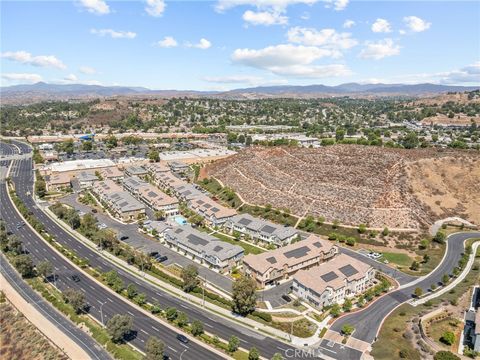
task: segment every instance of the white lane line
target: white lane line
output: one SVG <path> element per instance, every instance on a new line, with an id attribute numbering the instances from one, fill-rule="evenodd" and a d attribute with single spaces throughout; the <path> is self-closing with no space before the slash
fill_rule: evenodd
<path id="1" fill-rule="evenodd" d="M 160 331 L 160 330 L 153 326 L 151 326 L 153 330 L 154 329 L 156 331 Z"/>
<path id="2" fill-rule="evenodd" d="M 176 353 L 177 352 L 179 352 L 173 348 L 169 346 L 168 347 L 169 349 Z"/>
<path id="3" fill-rule="evenodd" d="M 127 311 L 130 315 L 135 316 L 134 314 L 127 310 Z"/>
<path id="4" fill-rule="evenodd" d="M 141 329 L 140 330 L 140 331 L 146 334 L 147 336 L 148 334 L 145 330 Z"/>
<path id="5" fill-rule="evenodd" d="M 213 326 L 207 323 L 205 323 L 205 326 L 212 328 L 213 328 Z"/>

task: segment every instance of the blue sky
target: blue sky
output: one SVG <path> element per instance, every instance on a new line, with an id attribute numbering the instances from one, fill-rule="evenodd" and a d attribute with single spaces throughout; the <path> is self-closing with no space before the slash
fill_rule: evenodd
<path id="1" fill-rule="evenodd" d="M 154 89 L 181 89 L 216 90 L 263 85 L 289 84 L 294 85 L 321 84 L 334 85 L 347 82 L 421 83 L 426 82 L 465 85 L 480 84 L 480 3 L 475 1 L 462 2 L 432 1 L 277 0 L 164 1 L 160 0 L 130 1 L 79 0 L 75 1 L 1 1 L 1 86 L 42 81 L 56 83 L 80 83 L 110 85 L 144 86 Z"/>

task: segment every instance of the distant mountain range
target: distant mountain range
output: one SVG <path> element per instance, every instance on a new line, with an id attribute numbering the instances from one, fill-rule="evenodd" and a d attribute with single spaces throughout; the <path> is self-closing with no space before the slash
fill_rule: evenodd
<path id="1" fill-rule="evenodd" d="M 430 83 L 410 85 L 406 84 L 368 84 L 348 83 L 335 86 L 318 85 L 298 86 L 265 86 L 232 90 L 223 92 L 183 90 L 153 90 L 141 87 L 107 86 L 76 84 L 51 84 L 41 82 L 30 85 L 17 85 L 0 88 L 3 103 L 30 103 L 47 100 L 86 99 L 90 98 L 120 96 L 171 97 L 208 97 L 237 99 L 283 97 L 298 97 L 303 98 L 329 96 L 353 96 L 357 97 L 374 96 L 420 96 L 433 95 L 450 92 L 459 92 L 477 90 L 480 86 L 472 87 L 439 85 Z"/>

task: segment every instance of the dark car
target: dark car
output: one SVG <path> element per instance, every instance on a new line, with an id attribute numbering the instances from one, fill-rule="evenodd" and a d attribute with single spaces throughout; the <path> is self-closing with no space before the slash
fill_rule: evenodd
<path id="1" fill-rule="evenodd" d="M 124 241 L 125 240 L 129 238 L 128 236 L 124 235 L 120 237 L 120 240 Z"/>
<path id="2" fill-rule="evenodd" d="M 153 251 L 149 253 L 149 256 L 154 257 L 158 256 L 159 255 L 158 251 Z"/>
<path id="3" fill-rule="evenodd" d="M 281 296 L 283 300 L 288 301 L 286 302 L 291 302 L 292 299 L 286 294 L 285 294 Z"/>
<path id="4" fill-rule="evenodd" d="M 76 274 L 74 274 L 70 276 L 71 280 L 73 280 L 75 282 L 80 282 L 80 277 Z"/>
<path id="5" fill-rule="evenodd" d="M 160 254 L 154 257 L 154 258 L 157 262 L 161 262 L 160 263 L 165 261 L 168 260 L 168 257 L 164 255 L 160 255 Z"/>
<path id="6" fill-rule="evenodd" d="M 177 334 L 176 339 L 185 344 L 187 344 L 189 341 L 189 339 L 185 336 L 181 334 Z"/>

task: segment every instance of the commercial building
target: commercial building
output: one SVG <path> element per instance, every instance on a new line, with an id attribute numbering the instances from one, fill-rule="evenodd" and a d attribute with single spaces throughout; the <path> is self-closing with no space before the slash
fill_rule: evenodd
<path id="1" fill-rule="evenodd" d="M 45 177 L 47 189 L 49 191 L 59 191 L 63 189 L 68 188 L 71 186 L 71 179 L 69 175 L 64 173 L 56 173 L 58 174 L 53 174 Z"/>
<path id="2" fill-rule="evenodd" d="M 121 187 L 111 180 L 105 180 L 94 183 L 92 190 L 97 195 L 101 202 L 109 208 L 114 214 L 124 221 L 129 221 L 136 220 L 140 217 L 144 216 L 145 212 L 145 206 L 131 195 L 123 190 Z"/>
<path id="3" fill-rule="evenodd" d="M 250 254 L 243 259 L 244 272 L 256 280 L 259 287 L 263 288 L 265 285 L 274 283 L 281 280 L 289 278 L 300 270 L 304 270 L 321 264 L 331 259 L 338 254 L 338 247 L 334 245 L 330 242 L 322 239 L 315 235 L 310 235 L 307 239 L 270 251 L 258 255 Z"/>
<path id="4" fill-rule="evenodd" d="M 232 233 L 236 231 L 252 239 L 279 246 L 283 246 L 289 244 L 292 240 L 297 238 L 299 235 L 296 229 L 292 227 L 287 227 L 273 223 L 269 221 L 253 217 L 249 214 L 239 214 L 234 216 L 225 223 L 225 228 Z"/>
<path id="5" fill-rule="evenodd" d="M 321 309 L 325 306 L 344 303 L 345 299 L 362 293 L 372 284 L 375 277 L 375 269 L 371 266 L 354 258 L 344 254 L 340 254 L 333 259 L 313 268 L 298 271 L 293 277 L 293 293 L 294 295 L 307 301 L 313 306 Z"/>
<path id="6" fill-rule="evenodd" d="M 228 271 L 234 267 L 239 265 L 244 254 L 244 251 L 242 247 L 224 242 L 212 236 L 194 229 L 189 226 L 183 226 L 172 229 L 164 231 L 164 239 L 166 243 L 178 251 L 183 252 L 197 261 L 223 273 Z"/>
<path id="7" fill-rule="evenodd" d="M 214 226 L 218 226 L 222 225 L 236 215 L 236 211 L 233 209 L 224 207 L 213 200 L 207 196 L 203 195 L 203 196 L 196 198 L 192 199 L 189 203 L 189 207 L 204 218 L 208 224 Z"/>
<path id="8" fill-rule="evenodd" d="M 83 159 L 81 160 L 72 160 L 61 162 L 52 163 L 44 166 L 42 170 L 47 172 L 49 171 L 53 173 L 64 172 L 69 172 L 87 170 L 94 170 L 114 166 L 115 164 L 112 160 L 108 159 Z"/>
<path id="9" fill-rule="evenodd" d="M 179 213 L 178 206 L 179 203 L 177 199 L 167 195 L 152 185 L 142 180 L 135 176 L 124 178 L 123 185 L 125 189 L 148 206 L 155 211 L 163 211 L 167 217 L 168 216 L 176 215 Z"/>

